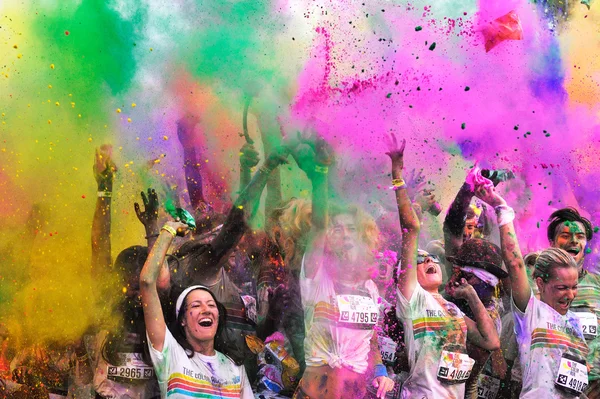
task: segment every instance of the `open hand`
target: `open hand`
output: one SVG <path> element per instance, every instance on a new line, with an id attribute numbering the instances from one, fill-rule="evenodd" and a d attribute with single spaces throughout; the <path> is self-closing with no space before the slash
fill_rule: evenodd
<path id="1" fill-rule="evenodd" d="M 149 187 L 147 196 L 142 190 L 141 194 L 142 200 L 144 206 L 144 210 L 142 211 L 138 202 L 134 203 L 134 209 L 138 218 L 143 225 L 147 228 L 153 224 L 157 224 L 158 216 L 159 203 L 157 194 L 155 190 Z"/>
<path id="2" fill-rule="evenodd" d="M 388 136 L 384 136 L 384 140 L 388 148 L 388 152 L 385 153 L 388 155 L 392 161 L 392 164 L 403 167 L 403 159 L 406 142 L 405 138 L 398 142 L 396 135 L 391 132 Z"/>

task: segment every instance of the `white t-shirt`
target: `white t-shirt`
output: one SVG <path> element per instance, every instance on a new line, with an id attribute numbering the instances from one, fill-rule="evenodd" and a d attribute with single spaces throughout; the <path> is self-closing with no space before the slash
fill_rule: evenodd
<path id="1" fill-rule="evenodd" d="M 306 277 L 303 259 L 300 277 L 302 303 L 304 308 L 306 337 L 304 346 L 306 365 L 315 367 L 327 365 L 333 368 L 340 367 L 346 367 L 359 374 L 364 374 L 368 367 L 368 356 L 371 349 L 370 344 L 379 315 L 379 295 L 375 283 L 371 280 L 367 280 L 356 288 L 341 294 L 336 292 L 333 281 L 322 265 L 317 271 L 313 280 Z"/>
<path id="2" fill-rule="evenodd" d="M 539 300 L 532 294 L 524 313 L 519 310 L 513 302 L 512 306 L 515 320 L 515 331 L 520 353 L 520 360 L 523 371 L 521 398 L 560 398 L 571 397 L 556 389 L 554 385 L 563 353 L 568 353 L 585 359 L 588 353 L 588 348 L 584 339 L 578 318 L 570 311 L 564 316 L 545 303 Z"/>
<path id="3" fill-rule="evenodd" d="M 459 352 L 466 354 L 466 345 L 467 327 L 464 319 L 464 315 L 455 304 L 447 301 L 439 294 L 432 294 L 426 291 L 417 283 L 411 298 L 407 300 L 398 289 L 397 292 L 398 300 L 396 306 L 397 316 L 403 322 L 405 333 L 405 341 L 409 359 L 410 373 L 402 388 L 402 398 L 464 398 L 465 383 L 451 385 L 442 383 L 437 377 L 442 351 Z"/>
<path id="4" fill-rule="evenodd" d="M 244 367 L 236 365 L 231 359 L 219 352 L 212 356 L 208 356 L 195 352 L 192 358 L 188 357 L 184 348 L 180 346 L 167 327 L 162 353 L 154 349 L 148 339 L 150 353 L 163 398 L 176 399 L 202 398 L 211 399 L 227 399 L 231 398 L 254 399 L 253 394 Z"/>

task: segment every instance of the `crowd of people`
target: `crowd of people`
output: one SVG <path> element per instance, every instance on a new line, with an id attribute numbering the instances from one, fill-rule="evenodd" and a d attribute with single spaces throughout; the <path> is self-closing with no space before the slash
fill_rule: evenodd
<path id="1" fill-rule="evenodd" d="M 591 223 L 575 208 L 561 208 L 548 215 L 548 246 L 523 257 L 514 224 L 516 214 L 497 189 L 511 175 L 506 171 L 490 171 L 474 166 L 445 214 L 432 192 L 423 187 L 423 175 L 404 173 L 416 165 L 405 165 L 405 141 L 391 134 L 384 137 L 390 162 L 389 196 L 395 197 L 400 228 L 394 231 L 344 196 L 330 180 L 337 162 L 332 148 L 318 133 L 283 140 L 277 145 L 264 141 L 265 159 L 261 165 L 255 145 L 249 141 L 240 150 L 240 191 L 226 213 L 217 212 L 203 189 L 206 180 L 192 139 L 196 118 L 183 117 L 177 127 L 184 154 L 183 167 L 189 200 L 189 211 L 175 204 L 167 207 L 169 217 L 162 217 L 161 200 L 153 187 L 141 192 L 142 204 L 134 203 L 135 214 L 144 226 L 146 244 L 122 249 L 113 263 L 111 249 L 111 202 L 116 167 L 108 144 L 97 149 L 93 168 L 98 190 L 92 229 L 92 274 L 108 270 L 120 276 L 124 290 L 106 293 L 120 298 L 114 311 L 121 323 L 92 326 L 76 343 L 53 342 L 13 348 L 9 331 L 0 330 L 0 398 L 208 398 L 370 399 L 375 398 L 600 398 L 600 339 L 597 332 L 600 313 L 600 276 L 582 268 L 588 244 L 595 234 Z M 278 167 L 288 163 L 302 170 L 312 185 L 311 199 L 283 198 Z M 264 229 L 251 227 L 266 187 Z M 438 229 L 427 226 L 439 219 Z"/>

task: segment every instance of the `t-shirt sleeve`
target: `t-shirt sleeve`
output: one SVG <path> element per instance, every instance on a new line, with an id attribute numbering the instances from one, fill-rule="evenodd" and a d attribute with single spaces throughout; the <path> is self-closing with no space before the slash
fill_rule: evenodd
<path id="1" fill-rule="evenodd" d="M 305 263 L 307 259 L 306 253 L 302 259 L 301 269 L 300 274 L 300 281 L 302 297 L 303 304 L 306 306 L 311 306 L 315 305 L 317 292 L 324 279 L 328 278 L 327 277 L 324 272 L 323 267 L 318 268 L 313 279 L 307 278 L 305 271 Z"/>
<path id="2" fill-rule="evenodd" d="M 165 338 L 162 351 L 159 351 L 154 348 L 146 331 L 146 333 L 150 356 L 154 367 L 157 379 L 161 382 L 167 381 L 169 370 L 168 365 L 174 361 L 174 350 L 179 345 L 169 330 L 165 325 L 166 332 L 165 333 Z"/>
<path id="3" fill-rule="evenodd" d="M 536 303 L 537 299 L 532 291 L 530 297 L 530 298 L 525 310 L 525 312 L 523 312 L 518 308 L 514 302 L 514 297 L 513 299 L 511 295 L 511 305 L 514 317 L 514 327 L 515 333 L 518 337 L 522 337 L 525 332 L 528 331 L 528 326 L 532 325 L 531 321 L 535 313 Z"/>
<path id="4" fill-rule="evenodd" d="M 398 288 L 396 289 L 397 295 L 398 300 L 396 306 L 396 311 L 398 319 L 411 319 L 416 311 L 414 310 L 420 309 L 423 305 L 425 301 L 425 295 L 426 293 L 422 287 L 417 283 L 416 284 L 412 296 L 408 301 L 404 296 Z"/>
<path id="5" fill-rule="evenodd" d="M 241 385 L 241 394 L 240 398 L 243 399 L 254 399 L 254 395 L 252 391 L 251 386 L 246 373 L 244 366 L 239 366 L 240 367 Z"/>

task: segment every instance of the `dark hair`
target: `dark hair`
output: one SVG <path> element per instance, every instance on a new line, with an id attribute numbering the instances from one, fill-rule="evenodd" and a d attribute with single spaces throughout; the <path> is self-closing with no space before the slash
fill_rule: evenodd
<path id="1" fill-rule="evenodd" d="M 532 275 L 534 282 L 537 277 L 539 277 L 546 283 L 550 280 L 551 274 L 555 268 L 573 268 L 578 269 L 577 265 L 573 257 L 568 253 L 562 249 L 558 248 L 549 248 L 539 253 L 535 261 L 535 266 Z"/>
<path id="2" fill-rule="evenodd" d="M 143 359 L 147 364 L 151 364 L 145 331 L 146 331 L 142 308 L 141 308 L 134 298 L 123 297 L 116 309 L 122 316 L 122 323 L 120 328 L 115 331 L 109 331 L 101 347 L 101 354 L 104 360 L 112 365 L 120 365 L 121 361 L 118 355 L 122 344 L 126 338 L 126 333 L 131 332 L 136 333 L 141 340 L 143 351 Z M 123 278 L 128 279 L 133 278 L 133 281 L 139 281 L 140 274 L 149 252 L 147 247 L 141 246 L 131 246 L 120 252 L 115 261 L 114 268 Z"/>
<path id="3" fill-rule="evenodd" d="M 591 223 L 588 219 L 580 215 L 580 214 L 576 209 L 571 207 L 566 207 L 568 208 L 563 208 L 556 211 L 551 214 L 549 220 L 549 224 L 547 230 L 547 237 L 550 242 L 554 241 L 557 232 L 557 228 L 563 223 L 568 221 L 571 222 L 578 222 L 582 223 L 585 229 L 586 234 L 586 238 L 589 242 L 593 236 L 593 231 Z"/>
<path id="4" fill-rule="evenodd" d="M 183 300 L 182 305 L 176 320 L 170 322 L 169 329 L 176 340 L 185 350 L 188 357 L 193 357 L 194 351 L 192 347 L 186 339 L 185 331 L 182 324 L 187 310 L 187 298 L 190 293 L 198 289 L 208 292 L 212 297 L 216 304 L 219 315 L 217 329 L 214 340 L 214 349 L 230 358 L 235 364 L 239 366 L 243 364 L 244 358 L 240 351 L 236 346 L 235 343 L 230 341 L 227 337 L 226 331 L 227 311 L 224 305 L 218 301 L 214 294 L 209 289 L 203 288 L 196 288 L 188 293 Z"/>

